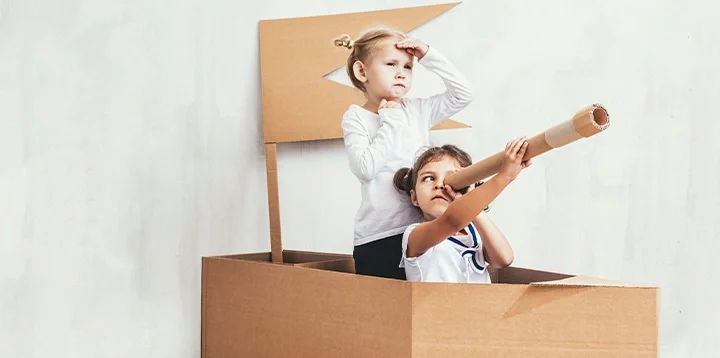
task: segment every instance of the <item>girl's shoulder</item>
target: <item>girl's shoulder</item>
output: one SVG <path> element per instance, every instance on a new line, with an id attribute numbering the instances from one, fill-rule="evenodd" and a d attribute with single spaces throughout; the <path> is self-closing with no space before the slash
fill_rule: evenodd
<path id="1" fill-rule="evenodd" d="M 403 233 L 403 239 L 406 241 L 410 234 L 420 223 L 413 223 L 408 226 L 405 229 Z"/>
<path id="2" fill-rule="evenodd" d="M 409 237 L 410 233 L 421 223 L 413 223 L 408 226 L 405 229 L 403 233 L 402 242 L 403 247 L 407 247 L 407 244 L 409 240 Z"/>
<path id="3" fill-rule="evenodd" d="M 355 104 L 350 104 L 346 110 L 343 114 L 343 118 L 359 118 L 369 116 L 375 116 L 377 115 L 359 105 Z"/>

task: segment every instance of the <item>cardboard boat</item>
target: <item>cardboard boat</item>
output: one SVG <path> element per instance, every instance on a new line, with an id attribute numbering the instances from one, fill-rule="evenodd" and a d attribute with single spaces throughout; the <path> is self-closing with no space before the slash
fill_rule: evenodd
<path id="1" fill-rule="evenodd" d="M 264 137 L 266 150 L 271 251 L 202 257 L 201 344 L 203 358 L 250 357 L 439 357 L 656 357 L 658 353 L 658 311 L 659 289 L 569 274 L 514 267 L 491 271 L 492 284 L 420 283 L 356 275 L 352 256 L 332 253 L 282 250 L 277 175 L 276 143 L 343 137 L 338 123 L 347 104 L 357 95 L 351 88 L 326 80 L 322 76 L 343 64 L 347 54 L 323 43 L 339 33 L 353 32 L 381 21 L 407 32 L 456 5 L 447 4 L 371 12 L 261 21 L 260 26 Z M 310 53 L 314 56 L 295 56 L 292 70 L 308 76 L 286 76 L 285 56 L 272 56 L 279 49 L 286 53 Z M 303 98 L 321 98 L 322 112 L 310 101 L 302 100 L 300 113 L 291 104 Z M 467 127 L 449 119 L 434 129 Z"/>

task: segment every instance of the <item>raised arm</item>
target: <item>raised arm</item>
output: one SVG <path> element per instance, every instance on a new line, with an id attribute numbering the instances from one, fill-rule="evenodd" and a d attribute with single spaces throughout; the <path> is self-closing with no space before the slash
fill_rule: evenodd
<path id="1" fill-rule="evenodd" d="M 430 71 L 438 75 L 443 80 L 447 90 L 422 100 L 426 102 L 426 108 L 430 109 L 428 120 L 431 127 L 439 122 L 448 118 L 456 114 L 469 105 L 473 99 L 473 93 L 469 82 L 455 66 L 441 53 L 436 49 L 429 47 L 428 52 L 418 62 Z"/>
<path id="2" fill-rule="evenodd" d="M 479 187 L 462 196 L 451 203 L 443 214 L 434 220 L 419 224 L 410 234 L 408 240 L 407 257 L 415 257 L 421 255 L 450 236 L 455 234 L 464 228 L 488 206 L 509 184 L 512 180 L 498 174 Z"/>
<path id="3" fill-rule="evenodd" d="M 530 162 L 523 162 L 522 159 L 527 148 L 527 138 L 523 137 L 510 142 L 506 145 L 505 158 L 500 172 L 482 185 L 461 196 L 450 203 L 444 213 L 434 220 L 417 225 L 408 238 L 407 257 L 415 257 L 421 255 L 434 246 L 463 229 L 479 215 L 517 176 L 522 169 L 530 165 Z"/>
<path id="4" fill-rule="evenodd" d="M 343 131 L 344 142 L 348 156 L 351 172 L 361 181 L 371 181 L 387 161 L 391 153 L 398 144 L 399 138 L 399 131 L 406 121 L 404 112 L 400 109 L 392 108 L 383 108 L 378 111 L 381 120 L 381 124 L 375 136 L 371 137 L 357 114 L 353 112 L 347 112 L 344 116 L 341 124 Z"/>

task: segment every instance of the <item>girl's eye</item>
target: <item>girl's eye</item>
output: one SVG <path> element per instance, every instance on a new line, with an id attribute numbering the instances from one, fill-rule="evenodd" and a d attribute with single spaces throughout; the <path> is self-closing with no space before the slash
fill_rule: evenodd
<path id="1" fill-rule="evenodd" d="M 429 178 L 429 180 L 433 180 L 434 178 L 431 176 L 425 176 L 423 179 L 423 181 L 427 181 Z"/>
<path id="2" fill-rule="evenodd" d="M 386 65 L 391 66 L 395 66 L 395 64 L 393 63 L 389 63 Z"/>

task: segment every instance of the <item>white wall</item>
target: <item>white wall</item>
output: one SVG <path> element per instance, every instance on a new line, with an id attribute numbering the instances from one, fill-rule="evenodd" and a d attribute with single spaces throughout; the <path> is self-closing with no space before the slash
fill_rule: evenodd
<path id="1" fill-rule="evenodd" d="M 261 1 L 249 8 L 236 1 L 81 1 L 26 0 L 0 2 L 0 357 L 199 357 L 200 256 L 269 250 L 264 157 L 260 123 L 257 21 L 263 19 L 382 9 L 400 6 L 396 1 Z M 608 106 L 613 126 L 606 133 L 540 157 L 496 202 L 491 214 L 511 239 L 516 251 L 516 264 L 662 286 L 661 339 L 663 357 L 705 357 L 720 354 L 716 333 L 720 328 L 720 290 L 712 283 L 720 270 L 712 261 L 719 249 L 720 223 L 716 212 L 720 195 L 720 162 L 715 141 L 720 135 L 715 103 L 720 96 L 720 24 L 714 17 L 720 6 L 708 0 L 682 6 L 679 1 L 553 1 L 495 2 L 469 0 L 412 33 L 449 56 L 474 84 L 476 99 L 457 119 L 473 124 L 473 129 L 435 133 L 435 141 L 459 143 L 478 159 L 497 152 L 510 137 L 541 132 L 596 100 Z M 289 248 L 351 253 L 352 219 L 359 201 L 359 187 L 349 172 L 340 141 L 279 145 L 281 208 L 284 245 Z M 427 95 L 441 90 L 440 81 L 420 67 L 412 95 Z M 402 6 L 432 4 L 428 1 L 405 1 Z"/>

